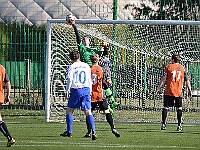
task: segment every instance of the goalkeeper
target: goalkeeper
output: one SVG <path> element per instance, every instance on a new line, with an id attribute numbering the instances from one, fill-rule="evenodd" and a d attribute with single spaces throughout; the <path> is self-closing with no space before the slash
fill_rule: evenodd
<path id="1" fill-rule="evenodd" d="M 106 90 L 105 91 L 106 95 L 109 99 L 109 103 L 111 106 L 110 112 L 114 118 L 114 108 L 118 106 L 120 104 L 117 102 L 115 102 L 115 100 L 112 94 L 112 90 L 111 92 L 110 87 L 112 82 L 111 77 L 111 73 L 110 68 L 112 65 L 112 64 L 109 58 L 108 57 L 108 51 L 104 51 L 102 56 L 98 64 L 100 65 L 98 66 L 101 66 L 105 75 L 106 79 L 106 80 L 107 81 L 103 80 L 103 89 L 108 89 Z M 104 42 L 103 40 L 102 45 L 107 47 L 107 44 L 105 40 Z"/>
<path id="2" fill-rule="evenodd" d="M 81 61 L 85 62 L 86 63 L 91 66 L 92 66 L 92 63 L 90 59 L 90 55 L 95 54 L 97 54 L 103 58 L 105 58 L 108 54 L 108 49 L 107 44 L 106 42 L 102 42 L 102 48 L 103 50 L 95 48 L 91 48 L 90 46 L 90 42 L 88 37 L 86 36 L 83 37 L 81 43 L 81 38 L 77 28 L 75 24 L 75 19 L 69 19 L 72 17 L 68 16 L 70 23 L 74 29 L 75 34 L 78 46 L 79 54 L 80 52 L 80 57 Z M 112 92 L 109 87 L 109 85 L 103 84 L 104 89 L 107 97 L 109 97 L 109 103 L 111 104 L 111 108 L 109 110 L 112 115 L 114 115 L 114 108 L 118 106 L 120 104 L 116 102 L 112 94 Z M 104 64 L 103 62 L 101 66 L 103 68 L 105 67 L 103 66 L 102 65 Z M 107 70 L 109 68 L 108 66 Z"/>

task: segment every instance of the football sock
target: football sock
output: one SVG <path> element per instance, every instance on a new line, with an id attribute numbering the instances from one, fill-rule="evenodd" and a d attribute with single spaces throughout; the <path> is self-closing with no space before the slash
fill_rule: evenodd
<path id="1" fill-rule="evenodd" d="M 73 119 L 73 115 L 71 114 L 67 114 L 66 117 L 67 131 L 68 134 L 72 134 L 72 129 Z"/>
<path id="2" fill-rule="evenodd" d="M 181 124 L 182 118 L 182 110 L 180 109 L 177 110 L 177 114 L 178 126 L 182 125 Z"/>
<path id="3" fill-rule="evenodd" d="M 165 124 L 166 124 L 167 112 L 168 110 L 164 108 L 163 107 L 162 114 L 162 123 Z"/>
<path id="4" fill-rule="evenodd" d="M 114 118 L 114 111 L 110 106 L 110 104 L 108 107 L 110 113 Z"/>
<path id="5" fill-rule="evenodd" d="M 94 119 L 93 115 L 90 115 L 86 116 L 91 129 L 92 130 L 92 134 L 95 134 L 96 133 L 95 128 Z"/>
<path id="6" fill-rule="evenodd" d="M 112 115 L 109 113 L 106 114 L 106 119 L 109 124 L 112 130 L 114 127 L 114 125 Z"/>
<path id="7" fill-rule="evenodd" d="M 90 134 L 91 132 L 90 124 L 89 123 L 87 117 L 86 118 L 86 123 L 88 132 L 86 133 Z"/>
<path id="8" fill-rule="evenodd" d="M 5 135 L 3 136 L 7 137 L 7 138 L 9 142 L 12 138 L 7 128 L 6 124 L 2 121 L 0 121 L 0 131 Z"/>

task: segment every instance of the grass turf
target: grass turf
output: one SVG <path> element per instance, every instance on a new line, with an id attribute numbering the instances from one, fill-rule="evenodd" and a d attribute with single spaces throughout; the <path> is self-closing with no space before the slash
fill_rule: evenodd
<path id="1" fill-rule="evenodd" d="M 176 131 L 177 124 L 167 124 L 167 130 L 163 131 L 160 130 L 160 124 L 140 123 L 122 123 L 116 122 L 115 125 L 122 137 L 117 138 L 111 133 L 109 125 L 105 122 L 96 122 L 96 129 L 98 137 L 97 141 L 93 141 L 89 138 L 84 138 L 86 131 L 86 126 L 84 122 L 74 122 L 73 127 L 73 138 L 65 137 L 60 137 L 60 133 L 65 131 L 65 123 L 46 123 L 43 119 L 23 118 L 19 118 L 15 117 L 13 118 L 8 118 L 4 119 L 11 134 L 15 138 L 16 142 L 10 149 L 19 150 L 42 150 L 46 149 L 51 150 L 64 150 L 68 149 L 73 150 L 84 150 L 88 149 L 93 150 L 104 149 L 102 150 L 131 149 L 146 149 L 151 150 L 156 149 L 156 150 L 160 149 L 164 150 L 165 149 L 181 149 L 179 150 L 187 149 L 194 150 L 200 149 L 200 124 L 183 124 L 183 131 L 181 132 Z M 0 138 L 0 150 L 8 149 L 4 146 L 6 146 L 7 139 L 1 133 Z"/>

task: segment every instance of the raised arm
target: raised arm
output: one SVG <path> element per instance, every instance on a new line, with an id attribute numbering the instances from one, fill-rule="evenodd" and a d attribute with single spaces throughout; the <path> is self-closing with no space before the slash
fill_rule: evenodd
<path id="1" fill-rule="evenodd" d="M 108 54 L 108 49 L 109 51 L 108 46 L 108 45 L 106 41 L 102 41 L 102 45 L 103 51 L 102 56 L 107 56 Z"/>
<path id="2" fill-rule="evenodd" d="M 66 23 L 72 25 L 72 26 L 74 29 L 75 35 L 77 40 L 77 44 L 80 45 L 81 41 L 81 39 L 79 33 L 75 24 L 76 17 L 72 14 L 68 14 L 70 15 L 67 15 L 66 19 Z"/>
<path id="3" fill-rule="evenodd" d="M 81 42 L 81 38 L 77 28 L 75 24 L 75 21 L 73 25 L 72 23 L 72 26 L 74 29 L 75 34 L 77 42 L 77 43 L 79 46 Z"/>

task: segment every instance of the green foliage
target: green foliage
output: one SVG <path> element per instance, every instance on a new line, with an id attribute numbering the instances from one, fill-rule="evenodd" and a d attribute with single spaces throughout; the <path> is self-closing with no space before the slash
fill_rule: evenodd
<path id="1" fill-rule="evenodd" d="M 132 10 L 132 13 L 133 19 L 138 19 L 138 20 L 142 19 L 155 20 L 194 20 L 198 21 L 200 16 L 199 15 L 200 5 L 200 1 L 198 0 L 178 0 L 174 1 L 168 0 L 145 0 L 140 2 L 140 6 L 138 6 L 135 4 L 126 4 L 125 9 L 129 9 L 131 6 Z"/>

